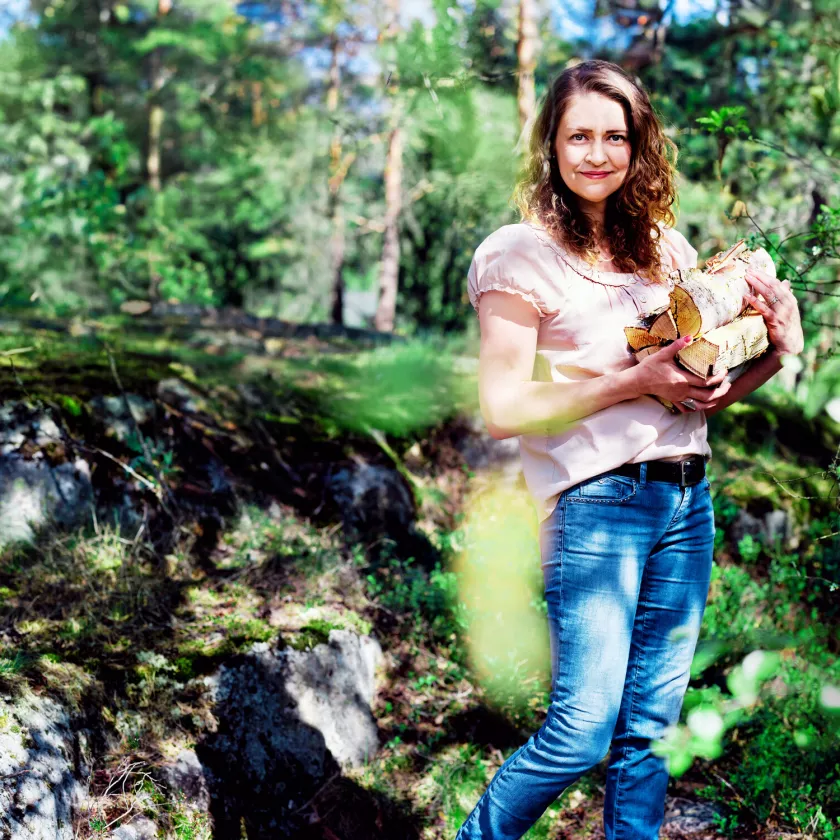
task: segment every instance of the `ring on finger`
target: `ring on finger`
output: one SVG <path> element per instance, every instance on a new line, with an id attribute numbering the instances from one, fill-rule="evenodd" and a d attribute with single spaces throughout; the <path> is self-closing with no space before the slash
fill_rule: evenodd
<path id="1" fill-rule="evenodd" d="M 682 404 L 691 409 L 695 411 L 697 407 L 695 401 L 692 397 L 682 401 Z"/>

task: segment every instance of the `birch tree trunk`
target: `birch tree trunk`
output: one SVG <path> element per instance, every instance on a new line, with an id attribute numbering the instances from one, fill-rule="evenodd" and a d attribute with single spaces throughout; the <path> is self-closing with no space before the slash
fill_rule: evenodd
<path id="1" fill-rule="evenodd" d="M 150 54 L 150 103 L 148 119 L 148 144 L 146 165 L 149 188 L 156 193 L 161 191 L 161 137 L 165 114 L 159 95 L 165 81 L 163 69 L 162 49 L 158 47 Z M 168 14 L 172 7 L 172 0 L 158 0 L 157 18 L 159 23 Z"/>
<path id="2" fill-rule="evenodd" d="M 150 96 L 148 122 L 148 145 L 146 165 L 148 184 L 151 191 L 156 196 L 161 192 L 161 142 L 165 113 L 160 95 L 165 82 L 162 47 L 153 50 L 150 56 Z M 159 289 L 162 279 L 154 264 L 150 259 L 149 264 L 149 278 L 148 299 L 153 302 L 159 300 Z M 172 9 L 172 0 L 158 0 L 157 17 L 158 24 Z"/>
<path id="3" fill-rule="evenodd" d="M 386 162 L 384 171 L 385 197 L 384 237 L 379 279 L 379 295 L 374 327 L 381 332 L 393 332 L 397 297 L 400 255 L 399 232 L 398 227 L 401 210 L 403 132 L 400 125 L 401 115 L 397 83 L 391 83 L 388 92 L 392 98 Z M 388 8 L 391 18 L 384 37 L 395 38 L 399 28 L 399 0 L 388 0 Z"/>
<path id="4" fill-rule="evenodd" d="M 519 5 L 517 52 L 517 66 L 518 90 L 517 97 L 520 131 L 522 131 L 533 116 L 536 105 L 534 76 L 536 64 L 537 30 L 535 0 L 520 0 Z"/>
<path id="5" fill-rule="evenodd" d="M 380 270 L 379 300 L 375 321 L 375 329 L 385 332 L 392 332 L 394 327 L 397 295 L 400 252 L 398 224 L 401 207 L 403 133 L 401 127 L 397 126 L 391 129 L 388 139 L 388 150 L 385 171 L 385 191 L 386 203 L 384 240 Z M 395 118 L 399 116 L 399 108 L 395 108 Z"/>

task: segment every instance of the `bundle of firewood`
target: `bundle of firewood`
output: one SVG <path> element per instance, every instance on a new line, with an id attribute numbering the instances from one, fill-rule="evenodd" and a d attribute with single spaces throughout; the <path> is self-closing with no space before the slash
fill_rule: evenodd
<path id="1" fill-rule="evenodd" d="M 624 329 L 628 342 L 638 361 L 678 338 L 691 334 L 695 340 L 676 354 L 676 360 L 686 369 L 706 380 L 726 369 L 728 382 L 736 380 L 769 345 L 766 325 L 761 313 L 745 302 L 745 296 L 751 289 L 745 277 L 747 267 L 751 266 L 776 278 L 775 266 L 769 254 L 762 247 L 751 251 L 741 239 L 728 250 L 720 252 L 708 260 L 703 269 L 692 268 L 676 270 L 669 275 L 674 284 L 669 303 Z M 673 413 L 679 412 L 671 401 L 651 394 Z"/>

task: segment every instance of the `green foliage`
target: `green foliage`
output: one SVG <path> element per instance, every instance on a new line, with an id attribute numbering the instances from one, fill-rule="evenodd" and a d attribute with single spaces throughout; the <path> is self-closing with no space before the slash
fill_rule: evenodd
<path id="1" fill-rule="evenodd" d="M 459 609 L 455 596 L 457 591 L 454 573 L 444 570 L 438 562 L 430 572 L 425 571 L 412 556 L 403 560 L 392 556 L 381 568 L 367 574 L 365 578 L 369 596 L 393 612 L 407 617 L 416 632 L 423 634 L 429 632 L 442 640 L 448 639 L 462 628 L 459 618 Z"/>
<path id="2" fill-rule="evenodd" d="M 332 629 L 341 629 L 343 625 L 334 623 L 321 619 L 317 619 L 307 623 L 295 636 L 290 643 L 290 647 L 299 650 L 308 650 L 317 645 L 327 643 L 329 639 L 329 634 Z"/>
<path id="3" fill-rule="evenodd" d="M 368 435 L 374 430 L 397 437 L 407 437 L 415 432 L 433 427 L 454 415 L 460 409 L 474 402 L 474 377 L 458 373 L 455 361 L 445 345 L 437 341 L 414 340 L 409 343 L 392 345 L 349 357 L 331 356 L 305 360 L 292 368 L 307 371 L 311 385 L 301 383 L 295 387 L 315 404 L 314 410 L 330 428 L 333 435 L 348 431 Z"/>
<path id="4" fill-rule="evenodd" d="M 16 651 L 14 655 L 11 659 L 7 658 L 0 658 L 0 679 L 12 677 L 22 672 L 30 663 L 31 659 L 25 655 Z"/>
<path id="5" fill-rule="evenodd" d="M 709 131 L 715 133 L 721 132 L 730 137 L 735 137 L 749 132 L 749 127 L 743 116 L 746 110 L 745 106 L 724 106 L 719 109 L 712 109 L 708 117 L 701 117 L 694 120 Z"/>
<path id="6" fill-rule="evenodd" d="M 738 543 L 738 550 L 741 557 L 747 565 L 754 564 L 762 549 L 761 543 L 749 534 L 745 534 Z"/>

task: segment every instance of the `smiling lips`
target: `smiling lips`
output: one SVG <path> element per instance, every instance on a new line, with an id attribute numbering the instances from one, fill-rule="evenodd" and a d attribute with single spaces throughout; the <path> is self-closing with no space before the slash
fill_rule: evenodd
<path id="1" fill-rule="evenodd" d="M 610 172 L 596 171 L 590 172 L 581 172 L 581 174 L 588 178 L 597 179 L 603 178 L 611 174 Z"/>

